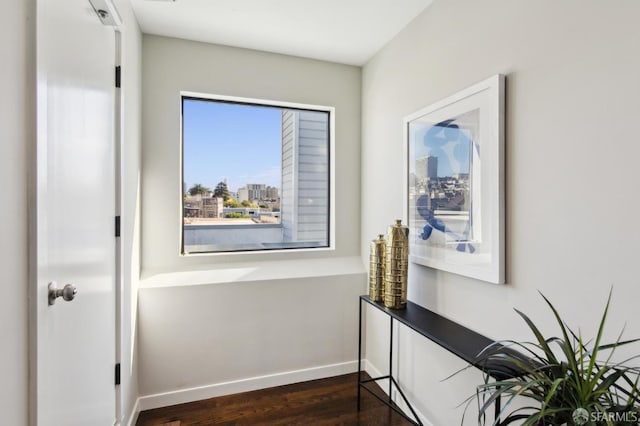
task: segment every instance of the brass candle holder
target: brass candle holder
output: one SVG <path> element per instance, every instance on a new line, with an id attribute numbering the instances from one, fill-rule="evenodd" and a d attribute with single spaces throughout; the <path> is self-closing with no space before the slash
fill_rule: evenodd
<path id="1" fill-rule="evenodd" d="M 386 245 L 384 279 L 384 303 L 386 307 L 396 309 L 401 309 L 406 307 L 407 297 L 408 254 L 408 228 L 402 225 L 401 220 L 396 220 L 395 225 L 389 227 L 387 232 Z"/>
<path id="2" fill-rule="evenodd" d="M 384 235 L 380 234 L 377 239 L 371 241 L 370 246 L 370 257 L 369 280 L 369 295 L 371 299 L 376 302 L 382 302 L 384 299 L 384 278 L 386 245 Z"/>

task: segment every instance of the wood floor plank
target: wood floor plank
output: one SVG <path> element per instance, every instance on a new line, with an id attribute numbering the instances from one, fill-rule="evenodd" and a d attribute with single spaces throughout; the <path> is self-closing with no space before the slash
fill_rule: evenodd
<path id="1" fill-rule="evenodd" d="M 363 390 L 361 396 L 361 410 L 357 411 L 357 373 L 341 376 L 231 395 L 151 410 L 141 412 L 136 425 L 141 426 L 234 426 L 250 425 L 261 426 L 297 425 L 332 426 L 336 425 L 397 426 L 404 426 L 412 424 Z"/>

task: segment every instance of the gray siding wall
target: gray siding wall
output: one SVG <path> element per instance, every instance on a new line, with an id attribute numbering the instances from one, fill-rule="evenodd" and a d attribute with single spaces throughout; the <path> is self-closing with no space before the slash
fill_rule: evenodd
<path id="1" fill-rule="evenodd" d="M 285 111 L 282 116 L 282 193 L 281 200 L 284 241 L 316 241 L 325 242 L 328 234 L 328 210 L 329 206 L 328 191 L 329 158 L 328 153 L 328 113 L 305 111 Z"/>
<path id="2" fill-rule="evenodd" d="M 296 195 L 297 207 L 297 241 L 326 241 L 328 226 L 328 210 L 329 206 L 328 191 L 328 174 L 329 170 L 328 143 L 328 113 L 301 111 L 297 113 L 299 134 L 297 139 L 298 149 L 298 190 Z"/>
<path id="3" fill-rule="evenodd" d="M 296 209 L 296 205 L 294 196 L 295 192 L 295 185 L 296 155 L 296 124 L 297 120 L 295 111 L 287 110 L 283 110 L 282 115 L 282 182 L 281 205 L 281 223 L 283 227 L 283 241 L 296 241 L 296 223 L 295 219 Z"/>

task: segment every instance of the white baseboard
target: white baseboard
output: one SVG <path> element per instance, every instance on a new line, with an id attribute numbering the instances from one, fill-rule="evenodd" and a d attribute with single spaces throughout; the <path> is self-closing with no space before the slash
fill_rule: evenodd
<path id="1" fill-rule="evenodd" d="M 130 413 L 128 422 L 124 423 L 128 426 L 135 426 L 136 423 L 140 412 L 141 411 L 140 404 L 140 398 L 137 398 L 131 413 Z"/>
<path id="2" fill-rule="evenodd" d="M 367 360 L 363 360 L 364 362 L 364 370 L 372 377 L 380 377 L 386 375 L 381 373 L 372 363 Z M 404 402 L 401 396 L 396 392 L 393 399 L 397 406 L 406 414 L 410 417 L 412 417 L 411 413 L 409 409 Z M 413 408 L 422 423 L 426 426 L 433 426 L 433 424 L 428 420 L 426 416 L 422 413 L 414 406 Z M 378 383 L 386 394 L 388 395 L 388 380 L 382 380 L 379 382 L 387 382 L 384 386 Z"/>
<path id="3" fill-rule="evenodd" d="M 366 371 L 369 376 L 374 377 L 379 377 L 384 375 L 371 363 L 371 362 L 366 359 L 364 360 L 363 361 L 364 367 L 364 371 Z"/>
<path id="4" fill-rule="evenodd" d="M 330 377 L 345 374 L 357 372 L 357 361 L 346 362 L 316 367 L 256 377 L 196 387 L 149 395 L 139 397 L 136 406 L 137 412 L 145 410 L 201 400 L 226 395 L 284 385 Z"/>

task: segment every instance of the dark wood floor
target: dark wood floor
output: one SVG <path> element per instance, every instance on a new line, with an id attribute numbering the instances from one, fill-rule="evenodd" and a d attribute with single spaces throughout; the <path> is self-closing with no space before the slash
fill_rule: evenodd
<path id="1" fill-rule="evenodd" d="M 141 412 L 136 425 L 140 426 L 237 425 L 327 425 L 384 425 L 403 426 L 412 424 L 363 390 L 361 396 L 361 411 L 357 411 L 357 373 L 243 393 Z"/>

